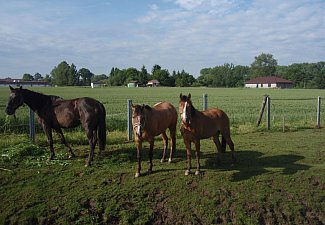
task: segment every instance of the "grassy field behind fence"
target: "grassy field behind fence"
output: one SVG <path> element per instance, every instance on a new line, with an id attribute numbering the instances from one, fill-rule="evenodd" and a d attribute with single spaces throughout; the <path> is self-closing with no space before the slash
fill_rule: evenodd
<path id="1" fill-rule="evenodd" d="M 294 130 L 302 128 L 312 128 L 316 126 L 317 97 L 321 96 L 325 102 L 325 90 L 269 89 L 244 89 L 208 88 L 129 88 L 123 87 L 105 88 L 67 87 L 39 88 L 32 88 L 30 89 L 47 94 L 58 95 L 64 98 L 76 98 L 82 96 L 87 96 L 95 98 L 104 103 L 107 111 L 107 124 L 108 130 L 113 131 L 113 130 L 126 131 L 127 127 L 127 99 L 131 99 L 134 104 L 145 104 L 152 105 L 160 101 L 170 101 L 177 109 L 179 96 L 182 91 L 183 94 L 192 93 L 193 104 L 199 109 L 203 109 L 203 94 L 208 94 L 208 107 L 217 107 L 225 111 L 231 119 L 231 126 L 234 132 L 241 133 L 250 132 L 258 130 L 255 126 L 262 103 L 263 95 L 268 94 L 271 98 L 271 126 L 273 130 L 283 130 L 283 119 L 285 122 L 285 128 L 289 130 Z M 17 110 L 17 121 L 13 120 L 12 117 L 6 117 L 4 110 L 7 103 L 9 88 L 2 88 L 0 90 L 0 130 L 1 132 L 15 130 L 15 125 L 24 124 L 28 124 L 28 107 Z M 321 121 L 325 122 L 325 107 L 321 107 Z M 25 131 L 29 128 L 26 126 L 22 128 L 20 126 L 16 131 Z M 265 115 L 262 121 L 261 128 L 265 128 Z"/>
<path id="2" fill-rule="evenodd" d="M 79 128 L 65 132 L 67 139 L 78 157 L 74 159 L 68 159 L 67 149 L 58 142 L 58 138 L 54 135 L 56 159 L 52 161 L 46 160 L 49 155 L 46 140 L 43 133 L 37 133 L 35 146 L 29 143 L 27 125 L 19 125 L 27 122 L 27 107 L 18 110 L 16 120 L 3 114 L 9 92 L 9 88 L 0 88 L 0 119 L 1 123 L 0 156 L 0 224 L 325 224 L 325 129 L 315 129 L 317 96 L 325 97 L 325 90 L 290 90 L 186 88 L 74 88 L 32 88 L 37 91 L 69 98 L 84 96 L 94 97 L 104 103 L 107 111 L 108 139 L 106 150 L 101 157 L 96 154 L 93 167 L 84 168 L 84 162 L 90 150 L 84 132 Z M 127 99 L 132 99 L 134 103 L 143 103 L 151 105 L 163 100 L 169 101 L 177 106 L 180 92 L 186 94 L 190 92 L 195 106 L 199 109 L 203 107 L 203 93 L 208 94 L 208 107 L 220 107 L 228 114 L 231 120 L 232 137 L 235 144 L 237 163 L 232 166 L 229 152 L 224 154 L 220 162 L 216 161 L 215 147 L 211 139 L 201 141 L 202 158 L 201 163 L 203 174 L 184 176 L 186 164 L 186 156 L 184 144 L 178 131 L 177 138 L 177 149 L 174 162 L 170 164 L 160 164 L 163 146 L 161 138 L 156 138 L 154 154 L 154 173 L 135 179 L 136 155 L 134 143 L 126 141 L 126 117 Z M 271 131 L 265 131 L 265 118 L 260 128 L 255 127 L 264 94 L 271 95 Z M 148 167 L 148 144 L 144 143 L 142 166 L 144 172 Z M 322 108 L 322 127 L 325 121 L 324 102 Z M 282 133 L 282 122 L 285 117 L 286 133 Z"/>

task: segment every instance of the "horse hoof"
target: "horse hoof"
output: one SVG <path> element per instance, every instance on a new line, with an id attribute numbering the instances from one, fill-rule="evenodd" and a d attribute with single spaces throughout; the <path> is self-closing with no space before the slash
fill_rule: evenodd
<path id="1" fill-rule="evenodd" d="M 170 159 L 169 157 L 168 163 L 171 163 L 172 161 L 171 157 Z"/>
<path id="2" fill-rule="evenodd" d="M 196 171 L 195 174 L 196 175 L 200 175 L 200 171 Z"/>
<path id="3" fill-rule="evenodd" d="M 166 162 L 166 159 L 161 159 L 160 163 L 161 162 L 162 163 Z"/>
<path id="4" fill-rule="evenodd" d="M 135 175 L 135 179 L 136 178 L 140 177 L 140 173 L 136 173 Z"/>
<path id="5" fill-rule="evenodd" d="M 85 166 L 86 167 L 90 167 L 92 165 L 90 163 L 86 163 Z"/>
<path id="6" fill-rule="evenodd" d="M 185 172 L 185 176 L 188 176 L 190 174 L 190 170 L 186 170 Z"/>
<path id="7" fill-rule="evenodd" d="M 74 155 L 70 155 L 69 158 L 70 159 L 77 157 L 73 154 Z"/>

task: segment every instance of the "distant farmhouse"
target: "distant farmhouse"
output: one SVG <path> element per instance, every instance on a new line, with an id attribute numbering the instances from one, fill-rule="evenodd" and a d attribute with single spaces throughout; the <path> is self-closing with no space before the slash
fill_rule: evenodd
<path id="1" fill-rule="evenodd" d="M 148 80 L 147 86 L 152 87 L 160 86 L 159 85 L 159 81 L 157 80 L 150 80 L 149 82 Z"/>
<path id="2" fill-rule="evenodd" d="M 106 82 L 102 81 L 98 81 L 96 82 L 91 82 L 91 88 L 102 87 L 108 86 L 106 84 Z"/>
<path id="3" fill-rule="evenodd" d="M 4 79 L 0 79 L 0 86 L 17 86 L 34 87 L 50 87 L 53 86 L 49 83 L 45 81 L 26 81 L 22 79 L 15 79 L 8 78 Z"/>
<path id="4" fill-rule="evenodd" d="M 273 76 L 267 76 L 265 77 L 259 77 L 249 80 L 245 82 L 245 87 L 250 88 L 293 88 L 293 82 L 290 81 L 279 77 Z"/>
<path id="5" fill-rule="evenodd" d="M 132 80 L 128 82 L 127 86 L 130 88 L 135 87 L 139 87 L 139 82 L 136 80 Z"/>

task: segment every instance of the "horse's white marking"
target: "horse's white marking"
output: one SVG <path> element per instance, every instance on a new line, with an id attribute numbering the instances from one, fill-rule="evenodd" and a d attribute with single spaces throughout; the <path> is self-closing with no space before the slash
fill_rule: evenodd
<path id="1" fill-rule="evenodd" d="M 140 130 L 141 132 L 140 128 L 141 130 L 141 118 L 142 117 L 138 116 L 138 120 L 137 129 L 137 134 L 140 135 Z"/>
<path id="2" fill-rule="evenodd" d="M 186 101 L 183 109 L 182 118 L 183 122 L 186 122 L 187 118 L 186 107 L 187 109 L 187 103 Z"/>

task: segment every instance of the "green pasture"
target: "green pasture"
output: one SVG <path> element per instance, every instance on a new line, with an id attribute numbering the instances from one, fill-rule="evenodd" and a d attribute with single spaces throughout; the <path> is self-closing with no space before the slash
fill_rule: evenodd
<path id="1" fill-rule="evenodd" d="M 27 125 L 20 125 L 27 123 L 28 107 L 17 110 L 16 119 L 5 115 L 4 111 L 9 92 L 9 88 L 0 88 L 1 131 L 0 148 L 0 224 L 325 224 L 325 129 L 315 129 L 316 117 L 317 96 L 325 97 L 325 90 L 285 90 L 190 88 L 101 88 L 94 89 L 70 87 L 60 88 L 32 88 L 42 93 L 58 95 L 64 98 L 72 98 L 84 96 L 94 97 L 104 103 L 107 111 L 108 141 L 105 152 L 101 155 L 96 154 L 93 166 L 85 168 L 84 163 L 89 152 L 87 141 L 82 129 L 73 129 L 65 132 L 67 139 L 78 157 L 74 159 L 68 159 L 67 149 L 59 143 L 55 135 L 56 160 L 50 161 L 46 160 L 49 155 L 46 139 L 41 131 L 37 132 L 35 145 L 29 143 Z M 219 163 L 216 159 L 216 151 L 212 140 L 202 140 L 201 145 L 202 156 L 201 163 L 203 173 L 198 176 L 193 175 L 184 176 L 186 165 L 185 146 L 178 131 L 177 136 L 177 149 L 174 161 L 170 164 L 160 163 L 163 147 L 161 138 L 157 136 L 155 144 L 153 173 L 134 178 L 136 167 L 136 153 L 134 143 L 126 140 L 127 99 L 132 99 L 133 103 L 151 105 L 164 100 L 169 101 L 177 107 L 180 92 L 184 94 L 191 93 L 194 105 L 199 109 L 203 107 L 203 94 L 208 94 L 208 107 L 220 107 L 228 114 L 231 120 L 232 137 L 235 144 L 237 163 L 232 165 L 228 149 Z M 271 95 L 271 131 L 265 129 L 265 116 L 260 127 L 255 126 L 264 94 Z M 148 167 L 148 144 L 144 143 L 142 166 L 144 172 Z M 325 106 L 322 102 L 322 127 L 325 121 Z M 195 167 L 195 155 L 193 150 L 192 155 L 192 163 Z M 285 133 L 281 130 L 285 118 Z"/>
<path id="2" fill-rule="evenodd" d="M 108 130 L 112 131 L 117 130 L 122 131 L 126 131 L 127 127 L 127 100 L 131 99 L 134 104 L 144 104 L 153 105 L 160 101 L 169 101 L 178 109 L 178 104 L 179 94 L 191 93 L 193 102 L 197 109 L 203 109 L 203 94 L 208 94 L 208 107 L 217 107 L 225 111 L 228 115 L 231 121 L 231 127 L 234 132 L 239 133 L 244 133 L 257 131 L 265 129 L 265 114 L 260 128 L 256 128 L 256 123 L 262 103 L 263 97 L 266 93 L 271 99 L 271 128 L 278 131 L 283 130 L 283 120 L 285 130 L 293 130 L 309 128 L 314 128 L 316 125 L 317 96 L 323 97 L 325 103 L 325 90 L 307 89 L 309 90 L 295 89 L 257 89 L 235 88 L 166 88 L 162 87 L 156 88 L 134 88 L 118 87 L 96 88 L 92 89 L 89 87 L 60 87 L 44 88 L 36 87 L 31 89 L 45 94 L 58 95 L 64 98 L 75 98 L 83 96 L 87 96 L 95 98 L 104 103 L 107 111 L 107 124 Z M 28 116 L 28 111 L 27 107 L 18 110 L 16 120 L 6 116 L 4 112 L 9 93 L 9 88 L 1 87 L 0 94 L 0 132 L 11 131 L 22 132 L 27 132 Z M 321 121 L 325 123 L 325 105 L 321 109 Z M 17 126 L 25 123 L 23 127 Z"/>

